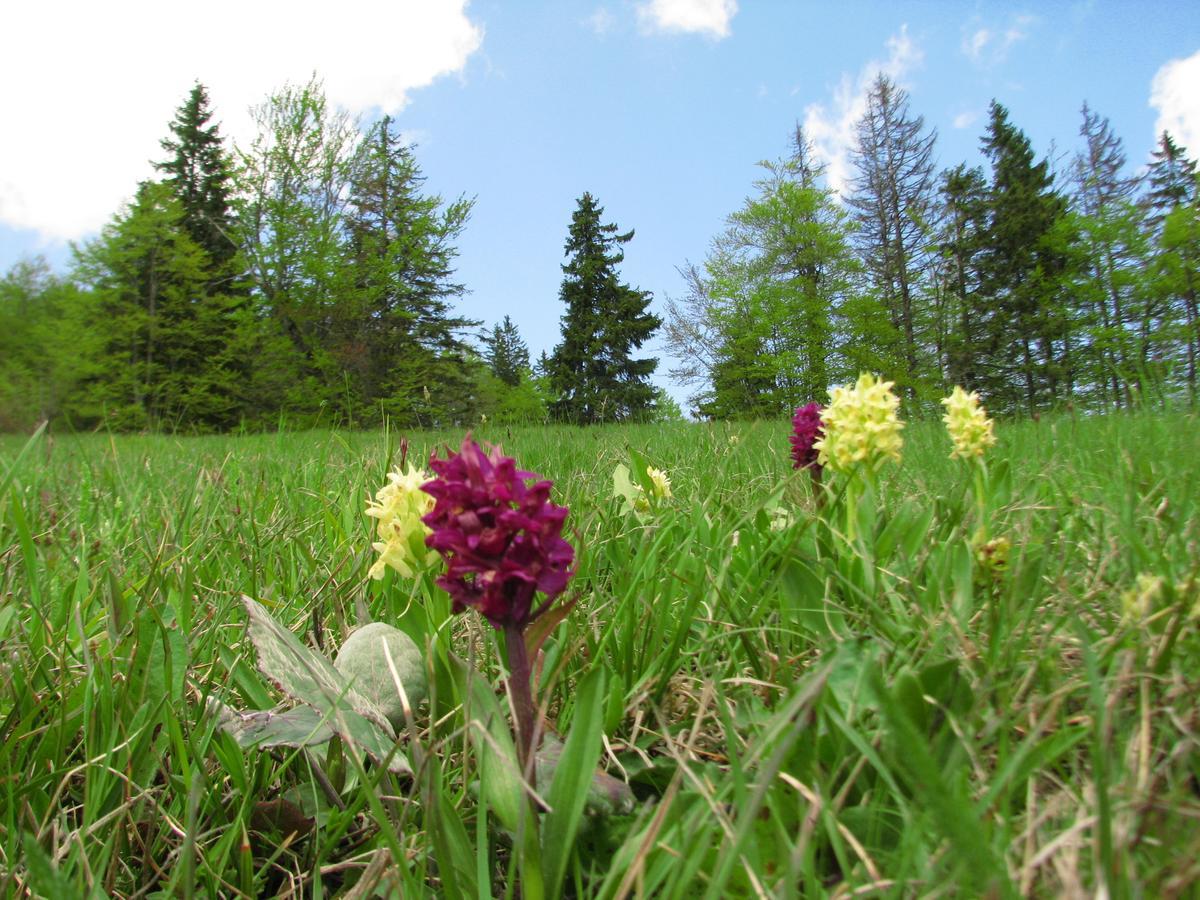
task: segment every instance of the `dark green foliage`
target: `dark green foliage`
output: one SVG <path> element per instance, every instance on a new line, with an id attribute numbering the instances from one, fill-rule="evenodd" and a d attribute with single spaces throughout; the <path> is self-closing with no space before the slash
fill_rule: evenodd
<path id="1" fill-rule="evenodd" d="M 1070 324 L 1063 308 L 1061 286 L 1068 256 L 1057 230 L 1066 210 L 1066 199 L 1054 189 L 1047 161 L 1036 162 L 1028 137 L 1009 121 L 1007 109 L 993 100 L 988 131 L 981 145 L 992 165 L 987 227 L 982 237 L 980 302 L 986 311 L 985 340 L 978 378 L 986 400 L 995 411 L 1022 409 L 1031 414 L 1044 405 L 1064 398 L 1066 361 L 1061 357 Z"/>
<path id="2" fill-rule="evenodd" d="M 239 339 L 243 324 L 239 299 L 209 292 L 209 256 L 192 239 L 183 224 L 183 209 L 169 184 L 143 182 L 132 205 L 103 229 L 99 237 L 77 250 L 75 278 L 92 289 L 98 318 L 92 326 L 100 341 L 98 356 L 72 405 L 77 425 L 100 424 L 119 429 L 161 428 L 208 431 L 226 429 L 237 423 L 240 409 L 240 358 L 245 350 Z"/>
<path id="3" fill-rule="evenodd" d="M 506 314 L 502 323 L 494 326 L 490 334 L 485 334 L 483 338 L 484 354 L 494 376 L 510 386 L 518 386 L 530 371 L 530 361 L 528 348 L 510 317 Z"/>
<path id="4" fill-rule="evenodd" d="M 616 224 L 601 224 L 603 209 L 588 192 L 579 199 L 564 250 L 569 260 L 564 266 L 560 298 L 567 308 L 562 320 L 562 342 L 556 347 L 549 363 L 550 380 L 556 398 L 551 412 L 562 421 L 584 424 L 630 420 L 649 414 L 655 393 L 648 380 L 658 364 L 656 358 L 634 358 L 632 354 L 641 347 L 661 324 L 661 319 L 647 310 L 652 295 L 621 282 L 617 268 L 624 258 L 622 246 L 631 240 L 635 232 L 620 233 Z"/>
<path id="5" fill-rule="evenodd" d="M 936 289 L 937 307 L 935 338 L 940 363 L 947 383 L 963 385 L 968 389 L 978 388 L 982 360 L 986 312 L 976 300 L 981 282 L 979 266 L 982 239 L 987 220 L 987 183 L 981 169 L 961 165 L 942 173 L 939 186 L 940 218 Z"/>
<path id="6" fill-rule="evenodd" d="M 208 254 L 210 265 L 216 274 L 215 285 L 230 292 L 237 273 L 238 244 L 230 202 L 232 193 L 232 164 L 224 148 L 218 125 L 213 122 L 206 89 L 197 82 L 170 125 L 172 136 L 161 141 L 162 148 L 170 154 L 168 159 L 155 165 L 172 188 L 182 207 L 182 223 L 195 243 Z"/>
<path id="7" fill-rule="evenodd" d="M 346 245 L 328 336 L 329 347 L 360 405 L 355 417 L 361 421 L 366 411 L 379 405 L 401 425 L 415 424 L 420 413 L 415 401 L 429 393 L 426 419 L 445 424 L 463 420 L 472 410 L 462 401 L 470 396 L 471 379 L 465 367 L 469 349 L 459 334 L 478 323 L 453 315 L 450 304 L 465 288 L 453 280 L 456 241 L 466 224 L 473 202 L 463 197 L 445 205 L 440 197 L 419 192 L 424 179 L 410 147 L 402 142 L 391 118 L 386 116 L 366 132 L 349 181 L 350 199 L 345 214 Z"/>

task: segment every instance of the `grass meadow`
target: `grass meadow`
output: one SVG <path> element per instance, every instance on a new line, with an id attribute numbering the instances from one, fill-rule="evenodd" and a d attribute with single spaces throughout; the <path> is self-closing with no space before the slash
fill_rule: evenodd
<path id="1" fill-rule="evenodd" d="M 940 421 L 909 424 L 903 454 L 850 514 L 835 475 L 820 506 L 806 474 L 791 471 L 787 422 L 474 430 L 556 484 L 552 499 L 571 508 L 565 533 L 577 549 L 577 571 L 565 597 L 579 602 L 545 643 L 536 690 L 550 725 L 633 791 L 633 809 L 556 809 L 540 826 L 549 897 L 1196 896 L 1200 877 L 1200 436 L 1195 414 L 1145 412 L 998 424 L 982 508 L 967 464 L 952 460 Z M 399 434 L 318 432 L 222 437 L 55 435 L 0 440 L 0 895 L 57 897 L 380 896 L 520 897 L 518 857 L 525 843 L 493 814 L 502 797 L 477 720 L 482 709 L 506 710 L 497 633 L 474 613 L 453 617 L 431 570 L 416 580 L 370 580 L 372 522 L 363 511 L 398 456 Z M 255 598 L 304 643 L 331 656 L 358 621 L 396 623 L 426 649 L 432 699 L 415 711 L 401 747 L 416 771 L 399 777 L 341 747 L 243 748 L 205 711 L 211 697 L 244 710 L 270 710 L 285 700 L 258 671 L 241 595 Z M 673 497 L 644 521 L 620 512 L 612 472 L 634 449 L 671 476 Z M 407 434 L 414 462 L 463 437 L 449 432 Z M 481 672 L 492 688 L 477 695 L 463 689 L 463 666 Z M 985 523 L 990 544 L 972 541 Z"/>

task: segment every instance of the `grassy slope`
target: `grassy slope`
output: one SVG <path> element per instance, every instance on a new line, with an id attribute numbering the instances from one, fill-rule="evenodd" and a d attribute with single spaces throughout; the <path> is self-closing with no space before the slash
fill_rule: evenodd
<path id="1" fill-rule="evenodd" d="M 977 527 L 967 471 L 949 459 L 939 424 L 910 426 L 902 465 L 885 473 L 876 513 L 864 507 L 860 541 L 845 542 L 839 508 L 818 519 L 804 479 L 789 473 L 785 424 L 477 431 L 555 482 L 555 499 L 571 506 L 580 604 L 549 643 L 541 696 L 561 730 L 571 722 L 580 678 L 598 666 L 608 670 L 605 761 L 644 801 L 634 816 L 595 822 L 581 840 L 566 882 L 579 895 L 805 896 L 906 883 L 907 893 L 970 892 L 1069 894 L 1107 883 L 1112 894 L 1186 895 L 1200 878 L 1197 624 L 1199 440 L 1195 417 L 1143 415 L 1003 425 L 993 459 L 991 534 L 1012 540 L 1008 570 L 990 573 L 973 562 L 967 540 Z M 30 448 L 0 507 L 0 893 L 27 886 L 39 894 L 274 893 L 294 886 L 319 895 L 347 887 L 382 845 L 403 851 L 407 862 L 392 873 L 410 892 L 443 890 L 446 859 L 455 854 L 480 894 L 512 881 L 507 838 L 480 821 L 461 711 L 443 691 L 420 742 L 440 759 L 436 787 L 465 827 L 440 826 L 421 787 L 349 778 L 342 810 L 322 808 L 318 830 L 289 843 L 270 820 L 279 797 L 312 807 L 311 779 L 302 756 L 242 752 L 201 713 L 208 693 L 257 709 L 276 701 L 254 670 L 238 595 L 256 596 L 299 633 L 317 617 L 334 646 L 355 623 L 355 601 L 497 674 L 492 634 L 473 616 L 444 621 L 445 605 L 430 584 L 366 583 L 371 554 L 364 498 L 383 482 L 394 438 L 316 433 L 224 438 L 54 437 Z M 630 445 L 671 474 L 675 498 L 650 529 L 616 515 L 610 476 Z M 1148 622 L 1122 621 L 1121 595 L 1142 572 L 1166 579 Z M 791 527 L 773 531 L 763 507 L 776 494 L 795 514 Z M 415 460 L 461 434 L 413 435 Z M 10 468 L 22 442 L 3 438 L 0 459 Z"/>

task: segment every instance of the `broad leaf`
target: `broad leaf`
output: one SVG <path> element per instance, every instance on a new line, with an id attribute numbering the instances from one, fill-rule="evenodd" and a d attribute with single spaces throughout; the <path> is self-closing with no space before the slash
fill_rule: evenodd
<path id="1" fill-rule="evenodd" d="M 249 597 L 242 597 L 249 616 L 249 635 L 257 650 L 259 671 L 287 695 L 316 709 L 336 734 L 349 744 L 358 746 L 379 763 L 388 760 L 389 769 L 400 774 L 411 774 L 411 769 L 405 757 L 395 749 L 395 736 L 387 719 L 374 704 L 357 694 L 328 660 L 303 645 L 294 634 L 277 623 L 261 605 Z"/>

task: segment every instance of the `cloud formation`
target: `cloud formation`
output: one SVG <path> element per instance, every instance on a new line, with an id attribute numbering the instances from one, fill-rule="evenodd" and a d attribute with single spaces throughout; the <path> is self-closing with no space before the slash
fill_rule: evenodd
<path id="1" fill-rule="evenodd" d="M 976 65 L 986 67 L 997 65 L 1003 62 L 1014 45 L 1028 37 L 1029 28 L 1037 21 L 1033 15 L 1021 14 L 1013 17 L 1006 26 L 1000 27 L 979 26 L 977 19 L 974 27 L 965 29 L 960 51 Z"/>
<path id="2" fill-rule="evenodd" d="M 315 71 L 323 78 L 328 98 L 356 113 L 375 109 L 395 113 L 405 106 L 410 92 L 462 68 L 482 42 L 483 30 L 466 16 L 466 0 L 432 3 L 421 0 L 343 0 L 336 10 L 314 0 L 290 2 L 214 0 L 199 13 L 187 5 L 137 0 L 116 5 L 67 0 L 15 5 L 6 15 L 6 38 L 0 51 L 0 108 L 5 111 L 6 139 L 0 143 L 0 223 L 40 232 L 45 238 L 75 239 L 97 230 L 153 171 L 148 160 L 162 158 L 159 141 L 167 135 L 169 122 L 197 79 L 206 85 L 223 136 L 248 144 L 253 135 L 248 110 L 285 82 L 305 83 Z"/>
<path id="3" fill-rule="evenodd" d="M 1171 133 L 1172 137 L 1187 150 L 1190 157 L 1195 159 L 1200 152 L 1200 50 L 1188 57 L 1169 61 L 1158 70 L 1152 81 L 1149 104 L 1159 112 L 1155 125 L 1155 140 L 1164 130 Z"/>
<path id="4" fill-rule="evenodd" d="M 615 23 L 615 19 L 609 10 L 605 7 L 598 7 L 593 13 L 584 20 L 585 24 L 599 37 L 604 37 L 611 31 Z"/>
<path id="5" fill-rule="evenodd" d="M 649 32 L 676 32 L 701 34 L 717 40 L 727 37 L 731 34 L 730 23 L 739 8 L 736 0 L 648 0 L 637 7 L 638 20 L 641 27 Z"/>
<path id="6" fill-rule="evenodd" d="M 861 69 L 856 78 L 844 73 L 836 88 L 829 109 L 822 103 L 813 103 L 806 107 L 803 128 L 806 136 L 812 144 L 814 157 L 826 166 L 826 177 L 829 187 L 841 194 L 846 190 L 850 177 L 849 153 L 854 143 L 856 123 L 866 111 L 868 91 L 878 74 L 883 74 L 902 84 L 906 75 L 922 63 L 924 53 L 908 35 L 907 26 L 903 25 L 900 31 L 887 40 L 888 58 L 883 61 L 870 61 Z"/>
<path id="7" fill-rule="evenodd" d="M 964 111 L 955 116 L 952 123 L 953 128 L 960 130 L 966 129 L 972 127 L 979 118 L 979 113 L 976 111 Z"/>

